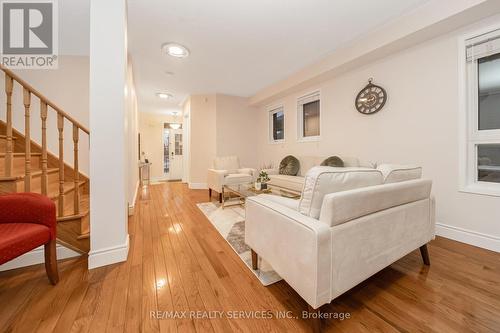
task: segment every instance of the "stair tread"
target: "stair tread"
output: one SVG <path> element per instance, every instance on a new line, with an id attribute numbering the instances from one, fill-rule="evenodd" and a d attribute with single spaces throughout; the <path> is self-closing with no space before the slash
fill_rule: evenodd
<path id="1" fill-rule="evenodd" d="M 15 180 L 24 180 L 25 176 L 24 170 L 19 168 L 20 169 L 16 168 L 14 170 L 14 175 L 11 177 L 0 177 L 0 180 L 4 179 L 10 179 L 13 177 L 17 179 Z M 34 177 L 38 176 L 42 174 L 42 170 L 40 169 L 35 169 L 31 171 L 31 176 Z M 58 171 L 60 169 L 58 168 L 48 168 L 47 171 L 48 174 L 54 173 Z"/>
<path id="2" fill-rule="evenodd" d="M 54 199 L 58 197 L 59 195 L 59 183 L 57 182 L 53 182 L 48 184 L 47 195 L 49 198 Z M 74 182 L 72 181 L 67 181 L 65 182 L 64 183 L 64 194 L 66 194 L 74 189 Z M 86 182 L 84 181 L 79 181 L 79 187 L 83 186 Z"/>
<path id="3" fill-rule="evenodd" d="M 14 151 L 13 156 L 24 156 L 27 155 L 23 152 L 15 152 Z M 43 154 L 39 153 L 35 153 L 33 152 L 29 154 L 32 156 L 40 156 Z M 6 155 L 6 153 L 0 153 L 0 157 L 5 157 Z"/>
<path id="4" fill-rule="evenodd" d="M 8 137 L 5 135 L 0 135 L 0 139 L 5 139 Z M 17 137 L 13 136 L 12 137 L 13 140 L 17 140 Z"/>
<path id="5" fill-rule="evenodd" d="M 70 218 L 75 216 L 79 216 L 83 217 L 89 213 L 89 195 L 87 194 L 82 194 L 80 197 L 80 213 L 76 215 L 74 213 L 74 209 L 73 202 L 69 203 L 71 204 L 66 203 L 63 214 L 64 215 L 60 218 L 65 219 Z"/>

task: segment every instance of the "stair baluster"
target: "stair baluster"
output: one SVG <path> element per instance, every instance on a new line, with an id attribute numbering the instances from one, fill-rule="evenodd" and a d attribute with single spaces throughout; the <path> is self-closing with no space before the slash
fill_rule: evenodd
<path id="1" fill-rule="evenodd" d="M 59 134 L 59 154 L 58 158 L 59 160 L 59 186 L 58 209 L 58 216 L 63 216 L 64 212 L 64 203 L 65 199 L 64 188 L 65 177 L 64 172 L 65 167 L 64 162 L 64 137 L 63 133 L 64 125 L 64 118 L 62 114 L 58 113 L 57 121 L 57 125 Z"/>
<path id="2" fill-rule="evenodd" d="M 27 88 L 23 88 L 23 101 L 25 109 L 25 168 L 24 191 L 29 193 L 31 190 L 31 146 L 30 123 L 30 112 L 31 96 L 31 92 Z"/>
<path id="3" fill-rule="evenodd" d="M 5 165 L 5 169 L 4 169 L 6 177 L 11 177 L 13 168 L 13 149 L 12 126 L 12 104 L 13 82 L 13 78 L 6 74 L 5 77 L 6 106 L 6 146 Z"/>
<path id="4" fill-rule="evenodd" d="M 47 171 L 48 167 L 47 162 L 47 138 L 46 133 L 47 107 L 47 103 L 42 100 L 40 102 L 40 113 L 42 129 L 42 150 L 41 165 L 42 169 L 41 184 L 41 192 L 44 196 L 48 194 L 48 175 Z"/>
<path id="5" fill-rule="evenodd" d="M 79 131 L 78 127 L 74 124 L 73 125 L 73 131 L 74 153 L 74 167 L 73 165 L 74 171 L 74 214 L 76 215 L 80 213 L 80 200 L 79 177 L 79 168 L 78 151 Z"/>

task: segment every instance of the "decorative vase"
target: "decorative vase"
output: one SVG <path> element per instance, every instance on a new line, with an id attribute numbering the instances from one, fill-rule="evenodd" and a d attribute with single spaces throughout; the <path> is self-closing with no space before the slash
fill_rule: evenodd
<path id="1" fill-rule="evenodd" d="M 260 187 L 262 191 L 263 190 L 267 189 L 267 183 L 261 183 Z"/>
<path id="2" fill-rule="evenodd" d="M 259 182 L 255 182 L 255 189 L 258 191 L 262 190 L 261 189 L 261 183 Z"/>

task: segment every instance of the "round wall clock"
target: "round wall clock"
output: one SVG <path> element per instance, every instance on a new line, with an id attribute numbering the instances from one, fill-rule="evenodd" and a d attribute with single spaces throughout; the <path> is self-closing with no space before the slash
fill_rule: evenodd
<path id="1" fill-rule="evenodd" d="M 372 83 L 373 78 L 370 78 L 367 85 L 360 91 L 356 97 L 355 102 L 356 109 L 361 113 L 366 114 L 372 114 L 377 112 L 382 109 L 385 104 L 387 100 L 387 94 L 385 90 L 381 87 Z"/>

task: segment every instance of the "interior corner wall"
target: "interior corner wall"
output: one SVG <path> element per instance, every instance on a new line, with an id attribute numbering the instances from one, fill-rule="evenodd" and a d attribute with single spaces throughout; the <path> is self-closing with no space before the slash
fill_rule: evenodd
<path id="1" fill-rule="evenodd" d="M 189 119 L 190 123 L 189 172 L 189 188 L 206 188 L 206 183 L 207 169 L 212 167 L 213 160 L 216 155 L 216 134 L 217 130 L 216 123 L 216 94 L 210 94 L 206 95 L 190 95 L 190 115 Z"/>
<path id="2" fill-rule="evenodd" d="M 128 196 L 129 213 L 132 213 L 135 203 L 138 190 L 139 176 L 138 163 L 139 159 L 138 150 L 138 137 L 139 125 L 137 99 L 134 78 L 133 66 L 130 57 L 127 64 L 127 78 L 126 101 L 127 113 L 126 122 L 127 142 L 128 150 L 127 154 L 128 164 L 127 176 L 128 184 Z"/>
<path id="3" fill-rule="evenodd" d="M 431 40 L 346 73 L 325 82 L 273 101 L 268 105 L 283 104 L 285 115 L 285 142 L 281 144 L 270 144 L 268 131 L 269 121 L 268 108 L 262 105 L 258 112 L 258 155 L 261 163 L 277 162 L 286 155 L 318 156 L 345 155 L 382 163 L 417 164 L 423 166 L 423 176 L 433 180 L 433 191 L 437 204 L 437 230 L 439 234 L 462 241 L 500 251 L 500 197 L 495 197 L 459 192 L 459 105 L 461 98 L 459 92 L 458 55 L 465 50 L 458 50 L 458 37 L 485 26 L 485 21 L 474 26 Z M 317 142 L 297 142 L 297 98 L 306 93 L 317 89 L 321 92 L 321 140 Z M 358 113 L 354 106 L 355 95 L 366 85 L 369 77 L 374 77 L 374 82 L 385 88 L 389 97 L 384 108 L 376 114 L 366 115 Z M 498 16 L 493 22 L 500 22 Z"/>
<path id="4" fill-rule="evenodd" d="M 216 156 L 226 156 L 235 155 L 239 157 L 241 166 L 257 168 L 258 166 L 256 151 L 257 123 L 256 113 L 258 109 L 248 106 L 248 98 L 220 94 L 216 94 Z"/>

